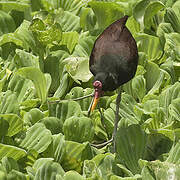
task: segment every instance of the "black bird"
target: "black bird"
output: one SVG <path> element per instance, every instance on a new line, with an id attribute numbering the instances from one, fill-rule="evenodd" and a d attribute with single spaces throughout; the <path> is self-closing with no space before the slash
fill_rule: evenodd
<path id="1" fill-rule="evenodd" d="M 133 37 L 130 32 L 125 25 L 128 18 L 128 16 L 125 16 L 120 19 L 116 21 L 106 28 L 95 41 L 90 57 L 89 66 L 91 71 L 94 76 L 93 86 L 95 90 L 93 104 L 91 107 L 91 111 L 93 111 L 98 101 L 99 97 L 101 97 L 104 91 L 112 91 L 116 89 L 133 78 L 136 72 L 138 61 L 138 52 L 136 43 Z M 116 100 L 116 115 L 114 131 L 112 141 L 117 130 L 117 125 L 119 120 L 118 116 L 119 110 L 119 106 L 121 95 L 120 91 Z"/>

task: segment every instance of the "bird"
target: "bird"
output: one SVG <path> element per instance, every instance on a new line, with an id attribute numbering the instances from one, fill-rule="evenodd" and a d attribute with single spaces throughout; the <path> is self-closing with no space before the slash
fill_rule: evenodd
<path id="1" fill-rule="evenodd" d="M 89 60 L 89 69 L 94 77 L 93 84 L 94 90 L 93 101 L 90 107 L 90 113 L 94 110 L 97 104 L 100 97 L 104 95 L 102 94 L 107 91 L 113 91 L 119 88 L 124 84 L 131 80 L 135 75 L 137 69 L 138 61 L 138 51 L 136 42 L 131 33 L 126 26 L 128 18 L 127 14 L 125 16 L 117 20 L 107 27 L 98 37 L 95 41 L 94 45 L 91 52 Z M 119 108 L 121 97 L 121 89 L 117 95 L 116 102 L 116 111 L 115 116 L 114 129 L 111 140 L 106 143 L 112 142 L 116 133 L 119 120 Z"/>

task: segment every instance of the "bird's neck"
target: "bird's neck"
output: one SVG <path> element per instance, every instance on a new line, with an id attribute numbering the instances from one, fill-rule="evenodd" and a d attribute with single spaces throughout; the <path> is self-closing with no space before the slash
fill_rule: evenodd
<path id="1" fill-rule="evenodd" d="M 111 91 L 115 89 L 116 89 L 117 85 L 117 77 L 113 74 L 106 72 L 100 72 L 96 74 L 94 81 L 98 80 L 99 81 L 102 83 L 102 91 Z"/>
<path id="2" fill-rule="evenodd" d="M 94 81 L 100 81 L 102 83 L 102 87 L 103 86 L 107 78 L 108 74 L 105 72 L 100 72 L 98 73 L 97 73 L 94 79 Z"/>

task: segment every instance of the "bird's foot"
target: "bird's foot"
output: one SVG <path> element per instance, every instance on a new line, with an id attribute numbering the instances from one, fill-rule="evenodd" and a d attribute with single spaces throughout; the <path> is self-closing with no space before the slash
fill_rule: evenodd
<path id="1" fill-rule="evenodd" d="M 98 144 L 92 144 L 90 145 L 97 148 L 101 148 L 113 142 L 114 140 L 113 136 L 111 139 L 105 142 Z"/>
<path id="2" fill-rule="evenodd" d="M 53 104 L 55 104 L 65 102 L 74 101 L 78 101 L 82 100 L 86 98 L 93 97 L 94 95 L 94 93 L 91 93 L 91 94 L 77 98 L 71 99 L 65 99 L 61 100 L 60 98 L 60 100 L 48 101 L 48 103 Z"/>

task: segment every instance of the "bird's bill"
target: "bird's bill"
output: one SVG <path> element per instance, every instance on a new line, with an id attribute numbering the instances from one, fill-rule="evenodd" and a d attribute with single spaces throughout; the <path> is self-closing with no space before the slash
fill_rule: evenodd
<path id="1" fill-rule="evenodd" d="M 94 108 L 95 109 L 100 97 L 101 91 L 95 89 L 93 98 L 89 107 L 88 112 L 88 116 L 90 116 L 90 113 L 93 112 Z"/>
<path id="2" fill-rule="evenodd" d="M 98 98 L 96 97 L 94 97 L 92 106 L 91 107 L 91 112 L 95 109 L 99 100 L 99 96 Z"/>

